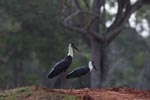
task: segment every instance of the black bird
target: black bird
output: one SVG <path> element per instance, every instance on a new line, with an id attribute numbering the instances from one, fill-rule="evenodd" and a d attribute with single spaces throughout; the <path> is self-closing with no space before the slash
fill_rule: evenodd
<path id="1" fill-rule="evenodd" d="M 78 51 L 79 51 L 78 48 L 75 47 L 73 43 L 69 43 L 68 49 L 68 53 L 67 56 L 63 57 L 65 58 L 63 59 L 57 63 L 56 63 L 52 69 L 48 74 L 48 78 L 52 78 L 56 76 L 61 73 L 66 71 L 70 65 L 72 61 L 73 55 L 73 48 L 77 50 Z"/>
<path id="2" fill-rule="evenodd" d="M 93 70 L 93 67 L 96 71 L 96 68 L 93 61 L 89 61 L 88 66 L 84 67 L 80 67 L 75 69 L 66 76 L 67 79 L 73 78 L 77 78 L 82 76 Z"/>

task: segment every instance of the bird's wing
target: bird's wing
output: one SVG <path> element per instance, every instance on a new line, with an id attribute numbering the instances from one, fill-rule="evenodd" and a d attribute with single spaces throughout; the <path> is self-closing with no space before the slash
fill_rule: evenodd
<path id="1" fill-rule="evenodd" d="M 59 69 L 64 70 L 62 69 L 66 70 L 70 64 L 65 60 L 61 60 L 60 62 L 56 63 L 55 67 L 54 65 L 55 69 Z"/>
<path id="2" fill-rule="evenodd" d="M 48 78 L 52 78 L 56 76 L 64 71 L 66 71 L 66 69 L 67 69 L 69 65 L 67 61 L 63 59 L 63 60 L 60 61 L 54 65 L 52 69 L 48 74 Z"/>
<path id="3" fill-rule="evenodd" d="M 67 78 L 74 78 L 82 76 L 88 73 L 89 72 L 89 68 L 87 67 L 80 67 L 78 68 L 77 68 L 70 72 L 66 77 Z"/>

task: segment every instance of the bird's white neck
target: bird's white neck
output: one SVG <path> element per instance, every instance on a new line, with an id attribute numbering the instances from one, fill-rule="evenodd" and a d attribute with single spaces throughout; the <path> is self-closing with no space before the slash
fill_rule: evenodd
<path id="1" fill-rule="evenodd" d="M 90 70 L 91 72 L 93 68 L 93 65 L 91 61 L 90 61 L 88 65 Z"/>
<path id="2" fill-rule="evenodd" d="M 68 50 L 68 54 L 66 55 L 73 57 L 73 47 L 72 49 L 71 45 L 69 45 Z"/>

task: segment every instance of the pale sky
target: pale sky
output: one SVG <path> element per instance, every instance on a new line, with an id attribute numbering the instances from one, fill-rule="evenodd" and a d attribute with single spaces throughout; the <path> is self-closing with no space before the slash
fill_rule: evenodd
<path id="1" fill-rule="evenodd" d="M 138 33 L 144 37 L 148 37 L 146 36 L 150 35 L 149 31 L 150 33 L 150 27 L 147 20 L 145 19 L 141 19 L 141 23 L 140 24 L 136 24 L 135 20 L 136 22 L 136 13 L 135 13 L 133 14 L 132 14 L 129 20 L 130 26 L 136 29 Z M 109 12 L 111 14 L 116 14 L 117 12 L 117 6 L 118 8 L 117 3 L 115 3 L 115 7 L 110 7 L 107 3 L 105 7 L 108 13 Z M 114 19 L 112 19 L 112 20 L 107 22 L 106 25 L 107 27 L 110 26 Z M 131 4 L 133 4 L 138 0 L 131 0 Z"/>

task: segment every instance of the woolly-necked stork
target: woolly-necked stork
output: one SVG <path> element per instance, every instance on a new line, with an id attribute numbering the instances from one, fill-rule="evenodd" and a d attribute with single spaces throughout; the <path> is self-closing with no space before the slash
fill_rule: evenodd
<path id="1" fill-rule="evenodd" d="M 93 67 L 96 71 L 96 68 L 93 61 L 89 61 L 88 66 L 84 67 L 80 67 L 75 69 L 66 76 L 67 79 L 73 78 L 77 78 L 82 76 L 88 73 L 89 71 L 90 73 L 93 69 Z"/>
<path id="2" fill-rule="evenodd" d="M 69 43 L 68 49 L 68 53 L 67 56 L 63 57 L 65 58 L 63 59 L 57 63 L 56 63 L 52 69 L 48 74 L 48 78 L 52 78 L 56 76 L 61 73 L 66 71 L 70 65 L 72 61 L 73 55 L 73 48 L 77 50 L 78 51 L 80 50 L 76 47 L 75 46 L 73 43 Z"/>

